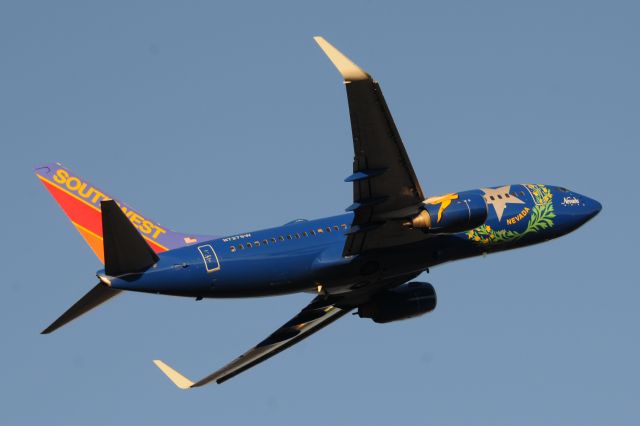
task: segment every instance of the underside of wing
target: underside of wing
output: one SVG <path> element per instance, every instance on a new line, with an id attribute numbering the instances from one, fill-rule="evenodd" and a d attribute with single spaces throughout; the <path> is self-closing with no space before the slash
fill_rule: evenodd
<path id="1" fill-rule="evenodd" d="M 418 272 L 371 283 L 367 286 L 350 292 L 334 295 L 319 295 L 296 315 L 264 340 L 228 364 L 211 374 L 195 382 L 189 379 L 159 359 L 153 361 L 156 365 L 178 388 L 185 389 L 202 386 L 212 382 L 221 383 L 272 357 L 325 327 L 343 316 L 355 308 L 369 301 L 377 294 L 387 288 L 392 288 L 400 285 L 416 277 Z"/>
<path id="2" fill-rule="evenodd" d="M 354 221 L 342 255 L 351 255 L 378 248 L 410 243 L 424 238 L 424 233 L 402 225 L 404 219 L 416 214 L 425 198 L 379 85 L 371 76 L 351 61 L 343 54 L 321 37 L 315 37 L 316 41 L 342 75 L 346 86 L 354 147 L 353 174 L 345 180 L 353 183 L 353 204 L 346 210 L 355 212 Z"/>
<path id="3" fill-rule="evenodd" d="M 184 389 L 202 386 L 212 382 L 221 383 L 266 360 L 325 327 L 349 312 L 350 308 L 344 309 L 338 307 L 323 296 L 318 296 L 307 306 L 294 317 L 257 345 L 217 371 L 196 382 L 190 380 L 160 360 L 153 361 L 177 387 Z"/>

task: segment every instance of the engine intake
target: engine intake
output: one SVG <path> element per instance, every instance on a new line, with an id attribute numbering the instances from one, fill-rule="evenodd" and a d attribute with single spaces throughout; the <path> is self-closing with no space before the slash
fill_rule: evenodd
<path id="1" fill-rule="evenodd" d="M 362 318 L 369 318 L 378 323 L 385 323 L 412 318 L 425 314 L 435 309 L 437 302 L 435 290 L 430 283 L 422 282 L 410 282 L 378 294 L 369 302 L 360 306 L 357 312 L 358 316 Z"/>
<path id="2" fill-rule="evenodd" d="M 431 197 L 424 201 L 424 206 L 422 211 L 409 222 L 404 224 L 416 228 L 425 229 L 435 233 L 452 233 L 466 231 L 473 229 L 481 225 L 486 221 L 488 214 L 487 204 L 482 195 L 475 192 L 464 192 L 442 195 L 444 196 Z"/>

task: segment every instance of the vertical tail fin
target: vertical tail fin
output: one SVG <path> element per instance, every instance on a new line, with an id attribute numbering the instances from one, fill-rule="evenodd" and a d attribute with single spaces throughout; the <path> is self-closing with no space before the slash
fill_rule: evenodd
<path id="1" fill-rule="evenodd" d="M 36 175 L 47 189 L 100 260 L 104 264 L 103 236 L 101 222 L 101 201 L 113 199 L 110 195 L 99 189 L 58 163 L 51 163 L 35 167 Z M 127 217 L 153 250 L 157 253 L 216 238 L 214 236 L 186 234 L 175 232 L 151 220 L 126 204 L 116 200 L 118 204 Z"/>

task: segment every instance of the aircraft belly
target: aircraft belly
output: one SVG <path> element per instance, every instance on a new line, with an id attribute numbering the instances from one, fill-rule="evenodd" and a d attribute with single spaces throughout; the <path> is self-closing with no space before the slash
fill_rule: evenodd
<path id="1" fill-rule="evenodd" d="M 276 295 L 303 291 L 315 287 L 313 276 L 310 266 L 315 256 L 304 255 L 294 256 L 284 254 L 259 257 L 248 259 L 230 259 L 223 263 L 219 275 L 212 277 L 211 287 L 208 292 L 208 297 L 250 297 Z"/>

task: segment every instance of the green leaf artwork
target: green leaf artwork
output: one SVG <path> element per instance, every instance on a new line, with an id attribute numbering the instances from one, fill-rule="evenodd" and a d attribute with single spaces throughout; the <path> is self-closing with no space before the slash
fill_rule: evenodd
<path id="1" fill-rule="evenodd" d="M 552 200 L 553 195 L 545 185 L 536 185 L 528 184 L 527 187 L 530 191 L 536 204 L 532 209 L 530 218 L 526 228 L 521 232 L 504 229 L 499 230 L 495 230 L 488 225 L 484 224 L 466 233 L 469 239 L 479 245 L 499 244 L 512 241 L 518 240 L 531 233 L 535 233 L 545 229 L 553 227 L 555 215 Z"/>

